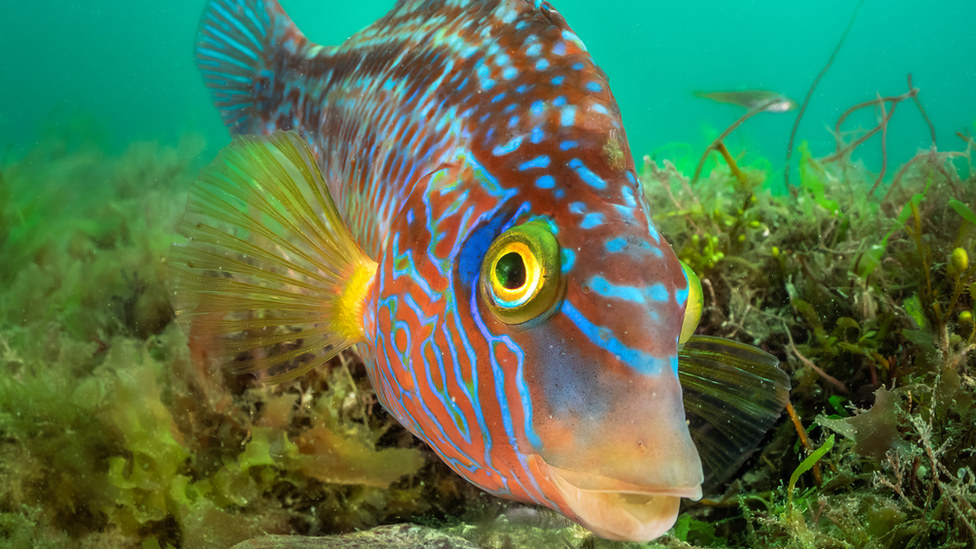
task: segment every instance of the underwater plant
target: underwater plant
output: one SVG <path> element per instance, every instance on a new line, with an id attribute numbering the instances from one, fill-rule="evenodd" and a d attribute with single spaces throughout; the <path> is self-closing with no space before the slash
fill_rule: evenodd
<path id="1" fill-rule="evenodd" d="M 792 422 L 783 424 L 754 461 L 755 467 L 719 495 L 688 511 L 681 539 L 706 546 L 859 547 L 972 547 L 976 539 L 974 394 L 973 319 L 976 273 L 968 258 L 976 238 L 976 172 L 972 157 L 975 145 L 962 134 L 963 150 L 939 151 L 934 144 L 902 165 L 890 179 L 884 179 L 886 165 L 875 175 L 850 157 L 871 135 L 884 134 L 895 104 L 912 98 L 925 115 L 909 78 L 909 93 L 855 104 L 838 119 L 834 154 L 815 159 L 805 144 L 800 144 L 799 185 L 784 197 L 759 191 L 767 173 L 752 169 L 717 169 L 694 186 L 668 162 L 645 161 L 646 188 L 662 232 L 671 236 L 679 257 L 698 271 L 706 297 L 700 332 L 738 338 L 773 352 L 793 371 Z M 838 130 L 850 112 L 869 106 L 879 107 L 879 126 L 845 134 Z M 883 198 L 871 198 L 882 181 L 889 182 Z"/>
<path id="2" fill-rule="evenodd" d="M 0 166 L 0 256 L 17 260 L 0 262 L 0 359 L 5 375 L 0 377 L 0 547 L 158 546 L 220 548 L 263 533 L 331 534 L 393 522 L 417 522 L 463 534 L 482 547 L 652 547 L 603 542 L 553 516 L 490 502 L 431 455 L 379 408 L 359 356 L 349 351 L 304 378 L 271 387 L 250 385 L 222 371 L 175 325 L 168 300 L 170 276 L 165 259 L 197 165 L 198 139 L 187 138 L 178 149 L 140 143 L 114 158 L 81 139 L 72 148 L 51 137 L 29 154 Z M 972 545 L 976 384 L 973 377 L 976 213 L 975 145 L 962 134 L 958 151 L 924 150 L 885 178 L 878 194 L 867 195 L 877 178 L 856 161 L 857 150 L 826 163 L 801 146 L 801 178 L 795 194 L 775 196 L 763 190 L 769 170 L 741 165 L 746 185 L 720 164 L 695 185 L 668 160 L 646 163 L 642 178 L 658 227 L 703 283 L 702 332 L 758 345 L 780 358 L 793 377 L 792 404 L 809 449 L 790 420 L 780 422 L 737 476 L 682 512 L 674 529 L 658 543 L 678 547 L 966 547 Z M 88 197 L 72 195 L 81 187 L 94 189 Z M 408 474 L 397 479 L 391 461 Z"/>
<path id="3" fill-rule="evenodd" d="M 807 108 L 812 97 L 821 80 L 831 67 L 837 56 L 841 50 L 863 4 L 865 0 L 859 0 L 842 34 L 827 61 L 810 85 L 806 94 L 800 106 L 799 111 L 792 127 L 787 145 L 784 169 L 784 181 L 787 187 L 790 188 L 790 163 L 793 153 L 796 135 Z"/>
<path id="4" fill-rule="evenodd" d="M 364 373 L 354 357 L 345 356 L 323 374 L 272 389 L 247 387 L 208 364 L 175 323 L 169 300 L 167 258 L 186 189 L 194 177 L 196 152 L 204 147 L 198 138 L 186 138 L 178 149 L 136 143 L 119 158 L 108 157 L 82 138 L 73 150 L 55 135 L 24 157 L 0 167 L 0 234 L 7 235 L 0 244 L 0 361 L 5 375 L 0 376 L 0 547 L 138 546 L 147 539 L 178 547 L 224 547 L 262 533 L 353 529 L 376 525 L 385 517 L 428 511 L 439 504 L 414 477 L 428 462 L 377 408 Z M 438 482 L 436 473 L 427 479 L 448 492 L 450 482 Z"/>

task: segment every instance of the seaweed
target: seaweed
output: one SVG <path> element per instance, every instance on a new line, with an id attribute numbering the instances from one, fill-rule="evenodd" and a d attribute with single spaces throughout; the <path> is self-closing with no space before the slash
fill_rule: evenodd
<path id="1" fill-rule="evenodd" d="M 696 185 L 688 181 L 671 163 L 646 160 L 642 177 L 655 222 L 682 259 L 696 270 L 705 290 L 705 309 L 698 333 L 735 338 L 777 354 L 794 379 L 790 411 L 795 420 L 778 426 L 735 482 L 687 511 L 688 520 L 714 527 L 701 535 L 681 529 L 681 541 L 713 547 L 969 547 L 976 543 L 976 483 L 974 479 L 976 431 L 973 312 L 976 270 L 968 261 L 976 236 L 972 206 L 976 201 L 976 180 L 970 139 L 960 150 L 940 151 L 934 142 L 886 178 L 886 164 L 875 174 L 851 158 L 860 145 L 885 128 L 898 102 L 918 97 L 909 79 L 909 92 L 900 96 L 882 97 L 853 106 L 837 122 L 835 154 L 816 159 L 801 142 L 798 186 L 782 197 L 762 190 L 768 172 L 751 169 L 716 168 Z M 878 126 L 846 134 L 839 131 L 848 113 L 868 105 L 880 108 Z M 887 182 L 883 197 L 874 197 L 872 191 Z"/>
<path id="2" fill-rule="evenodd" d="M 787 146 L 787 150 L 785 158 L 784 175 L 784 180 L 787 186 L 790 187 L 790 162 L 792 157 L 793 149 L 798 129 L 811 99 L 820 82 L 832 65 L 841 50 L 863 4 L 865 0 L 860 0 L 854 10 L 844 31 L 838 41 L 828 60 L 814 79 L 811 84 L 802 102 L 798 113 L 791 130 Z"/>
<path id="3" fill-rule="evenodd" d="M 445 467 L 433 462 L 421 444 L 379 409 L 360 358 L 347 352 L 323 371 L 271 388 L 223 372 L 200 345 L 188 340 L 173 319 L 166 259 L 187 190 L 201 161 L 202 140 L 190 136 L 176 149 L 152 143 L 137 143 L 119 157 L 109 157 L 81 137 L 72 137 L 73 147 L 55 138 L 0 168 L 0 234 L 7 235 L 0 244 L 0 361 L 5 375 L 0 376 L 0 547 L 140 546 L 143 541 L 174 547 L 223 547 L 263 533 L 330 533 L 370 527 L 400 517 L 444 514 L 450 501 L 473 493 Z M 420 481 L 419 472 L 445 495 L 424 496 L 436 489 Z"/>

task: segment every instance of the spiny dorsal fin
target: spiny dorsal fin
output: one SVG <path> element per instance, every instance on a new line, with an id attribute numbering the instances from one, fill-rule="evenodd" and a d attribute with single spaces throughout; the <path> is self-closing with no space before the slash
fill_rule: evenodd
<path id="1" fill-rule="evenodd" d="M 283 11 L 276 0 L 210 0 L 207 4 L 200 25 L 195 50 L 196 61 L 225 124 L 233 133 L 247 133 L 259 131 L 255 125 L 261 122 L 260 115 L 274 107 L 270 103 L 277 79 L 285 76 L 274 71 L 274 57 L 297 51 L 306 45 L 307 40 Z"/>
<path id="2" fill-rule="evenodd" d="M 679 379 L 682 386 L 685 409 L 692 438 L 699 452 L 705 476 L 705 489 L 714 488 L 731 475 L 754 450 L 767 430 L 776 422 L 789 399 L 790 377 L 778 367 L 778 359 L 752 346 L 721 338 L 693 335 L 679 350 Z"/>
<path id="3" fill-rule="evenodd" d="M 310 149 L 295 132 L 278 132 L 266 137 L 238 136 L 202 173 L 191 189 L 179 232 L 189 241 L 171 246 L 170 263 L 174 273 L 177 316 L 187 333 L 236 372 L 259 372 L 266 381 L 276 382 L 294 378 L 328 361 L 343 349 L 365 339 L 362 310 L 377 265 L 363 253 L 342 221 Z"/>

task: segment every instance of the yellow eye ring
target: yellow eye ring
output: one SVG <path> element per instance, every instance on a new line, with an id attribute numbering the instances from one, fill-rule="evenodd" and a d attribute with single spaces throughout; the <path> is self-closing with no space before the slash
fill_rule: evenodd
<path id="1" fill-rule="evenodd" d="M 487 307 L 498 320 L 507 324 L 520 324 L 536 318 L 554 309 L 560 295 L 560 249 L 554 235 L 544 222 L 532 221 L 506 231 L 493 242 L 484 258 L 481 275 L 481 291 L 483 300 Z"/>
<path id="2" fill-rule="evenodd" d="M 695 272 L 685 263 L 681 262 L 682 267 L 688 283 L 688 295 L 683 319 L 681 332 L 679 336 L 679 343 L 685 343 L 695 332 L 700 321 L 703 308 L 703 294 L 700 282 Z"/>
<path id="3" fill-rule="evenodd" d="M 495 255 L 489 270 L 491 292 L 495 300 L 508 307 L 516 307 L 526 302 L 537 293 L 538 287 L 543 275 L 543 269 L 532 250 L 522 241 L 512 241 Z"/>

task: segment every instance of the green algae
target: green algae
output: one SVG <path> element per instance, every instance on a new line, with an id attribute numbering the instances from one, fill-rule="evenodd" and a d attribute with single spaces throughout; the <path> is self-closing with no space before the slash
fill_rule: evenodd
<path id="1" fill-rule="evenodd" d="M 778 197 L 763 190 L 768 171 L 746 168 L 744 183 L 720 166 L 694 187 L 672 163 L 646 160 L 643 176 L 655 222 L 683 261 L 694 267 L 705 289 L 705 308 L 699 333 L 736 338 L 774 353 L 793 377 L 792 403 L 812 444 L 803 449 L 793 425 L 783 421 L 736 480 L 702 506 L 689 506 L 686 520 L 713 526 L 705 536 L 686 530 L 681 541 L 712 547 L 970 547 L 976 544 L 976 427 L 973 308 L 976 271 L 967 261 L 976 241 L 971 209 L 976 202 L 976 179 L 972 143 L 964 139 L 959 151 L 924 150 L 896 171 L 881 196 L 869 196 L 876 176 L 847 155 L 826 159 L 814 158 L 805 144 L 800 144 L 799 186 Z M 820 465 L 822 480 L 800 467 L 837 434 L 842 436 Z"/>
<path id="2" fill-rule="evenodd" d="M 195 158 L 204 145 L 189 137 L 175 149 L 144 142 L 113 158 L 76 136 L 71 147 L 52 137 L 28 155 L 0 166 L 0 389 L 0 547 L 222 547 L 265 534 L 333 534 L 402 521 L 438 526 L 486 548 L 817 547 L 887 548 L 971 546 L 976 540 L 976 455 L 976 382 L 973 372 L 975 269 L 957 250 L 976 252 L 976 175 L 969 141 L 955 151 L 925 151 L 892 173 L 876 196 L 868 193 L 877 176 L 849 157 L 827 162 L 800 145 L 799 185 L 783 196 L 768 193 L 769 162 L 761 158 L 742 168 L 746 180 L 736 179 L 721 162 L 707 163 L 705 174 L 693 188 L 687 176 L 696 160 L 687 154 L 683 164 L 647 159 L 641 175 L 656 226 L 703 282 L 705 306 L 699 332 L 752 343 L 778 356 L 793 379 L 792 403 L 812 446 L 804 448 L 788 418 L 779 424 L 729 484 L 700 504 L 688 504 L 671 534 L 649 545 L 601 541 L 550 512 L 533 510 L 531 520 L 514 516 L 523 509 L 482 494 L 455 475 L 378 407 L 358 356 L 345 352 L 327 369 L 279 386 L 262 387 L 220 371 L 173 323 L 165 260 L 188 185 L 206 158 Z"/>
<path id="3" fill-rule="evenodd" d="M 417 472 L 430 462 L 420 444 L 378 409 L 360 360 L 350 353 L 327 371 L 269 389 L 227 375 L 190 342 L 172 319 L 166 258 L 185 199 L 185 192 L 202 161 L 193 157 L 204 145 L 191 136 L 176 149 L 150 143 L 136 144 L 118 158 L 108 157 L 82 139 L 73 148 L 52 137 L 27 156 L 0 167 L 0 284 L 0 365 L 0 547 L 139 547 L 145 542 L 178 547 L 223 547 L 265 533 L 327 533 L 363 528 L 432 510 Z M 432 482 L 448 474 L 426 472 Z"/>

